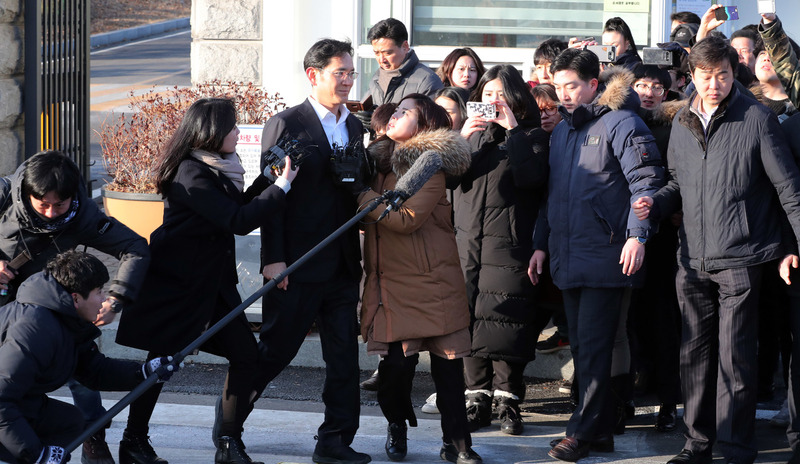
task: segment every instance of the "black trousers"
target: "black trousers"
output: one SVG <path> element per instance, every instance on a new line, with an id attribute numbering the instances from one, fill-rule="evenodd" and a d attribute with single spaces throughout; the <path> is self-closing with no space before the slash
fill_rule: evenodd
<path id="1" fill-rule="evenodd" d="M 460 451 L 466 451 L 472 444 L 467 422 L 464 395 L 463 366 L 462 359 L 445 359 L 430 353 L 431 373 L 435 386 L 437 397 L 437 406 L 441 415 L 441 425 L 444 443 L 452 443 Z M 401 341 L 389 344 L 389 353 L 381 359 L 379 366 L 379 387 L 377 395 L 378 401 L 384 415 L 389 423 L 404 423 L 407 419 L 410 426 L 415 427 L 417 423 L 411 400 L 412 383 L 419 355 L 404 357 Z"/>
<path id="2" fill-rule="evenodd" d="M 626 297 L 631 291 L 625 288 L 594 288 L 584 287 L 563 290 L 564 307 L 568 322 L 570 334 L 570 348 L 572 353 L 575 372 L 575 380 L 578 386 L 579 402 L 568 423 L 566 431 L 567 436 L 589 441 L 594 440 L 601 435 L 612 433 L 615 420 L 616 401 L 612 401 L 611 384 L 612 356 L 617 336 L 620 331 L 620 319 Z M 623 342 L 627 345 L 627 336 Z"/>
<path id="3" fill-rule="evenodd" d="M 516 395 L 520 400 L 524 399 L 525 395 L 524 370 L 527 363 L 514 363 L 501 360 L 493 360 L 485 358 L 473 357 L 464 358 L 465 377 L 467 390 L 499 390 Z"/>
<path id="4" fill-rule="evenodd" d="M 200 348 L 205 351 L 228 358 L 229 366 L 222 395 L 222 422 L 219 433 L 220 436 L 241 437 L 244 423 L 252 409 L 251 400 L 255 391 L 255 382 L 258 366 L 258 347 L 252 332 L 244 316 L 240 316 L 232 321 Z M 147 435 L 149 428 L 149 422 L 161 391 L 163 384 L 157 383 L 131 404 L 126 431 L 138 435 Z M 222 318 L 230 308 L 220 302 L 212 324 Z M 168 353 L 149 352 L 147 360 L 170 354 Z"/>
<path id="5" fill-rule="evenodd" d="M 755 440 L 755 427 L 757 371 L 758 300 L 763 266 L 754 266 L 708 272 L 679 267 L 676 281 L 682 317 L 681 376 L 685 403 L 684 421 L 687 427 L 685 448 L 698 452 L 710 452 L 715 440 L 726 459 L 745 464 L 753 462 L 757 455 Z"/>
<path id="6" fill-rule="evenodd" d="M 25 414 L 25 418 L 33 429 L 42 443 L 46 445 L 65 447 L 84 431 L 84 417 L 80 410 L 73 405 L 45 397 L 40 408 L 33 414 Z M 4 446 L 0 445 L 0 462 L 18 462 L 17 458 L 24 462 L 35 462 L 38 457 L 39 450 L 35 450 L 36 455 L 22 456 L 13 456 Z"/>
<path id="7" fill-rule="evenodd" d="M 349 277 L 339 277 L 324 283 L 303 283 L 290 281 L 287 290 L 274 289 L 265 296 L 263 306 L 263 323 L 259 345 L 260 355 L 256 394 L 256 399 L 266 387 L 294 358 L 315 321 L 319 330 L 323 357 L 326 364 L 326 376 L 322 396 L 325 407 L 324 420 L 318 430 L 318 444 L 327 447 L 350 446 L 359 425 L 360 403 L 358 351 L 357 343 L 358 329 L 356 314 L 359 282 Z"/>

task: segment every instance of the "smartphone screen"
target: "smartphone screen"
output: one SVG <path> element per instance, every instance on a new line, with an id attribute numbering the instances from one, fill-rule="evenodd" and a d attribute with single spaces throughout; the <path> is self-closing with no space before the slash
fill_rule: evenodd
<path id="1" fill-rule="evenodd" d="M 730 20 L 731 21 L 739 19 L 738 8 L 737 6 L 724 6 L 726 7 L 715 9 L 715 17 L 717 20 L 726 21 Z"/>

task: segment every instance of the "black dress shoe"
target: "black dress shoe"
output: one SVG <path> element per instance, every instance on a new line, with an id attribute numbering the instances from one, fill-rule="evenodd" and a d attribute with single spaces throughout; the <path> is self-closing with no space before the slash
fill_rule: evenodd
<path id="1" fill-rule="evenodd" d="M 360 389 L 367 391 L 377 391 L 379 383 L 379 372 L 377 368 L 369 378 L 360 383 Z"/>
<path id="2" fill-rule="evenodd" d="M 588 456 L 590 448 L 590 442 L 588 441 L 579 440 L 573 437 L 566 437 L 548 452 L 548 456 L 564 461 L 571 462 L 575 462 L 582 458 Z"/>
<path id="3" fill-rule="evenodd" d="M 449 462 L 460 464 L 482 464 L 482 459 L 476 452 L 469 448 L 465 451 L 459 452 L 455 445 L 450 443 L 444 443 L 440 451 L 440 458 Z"/>
<path id="4" fill-rule="evenodd" d="M 675 404 L 661 404 L 656 420 L 655 427 L 658 432 L 668 432 L 672 431 L 676 428 L 677 420 L 677 409 Z"/>
<path id="5" fill-rule="evenodd" d="M 667 464 L 710 464 L 713 460 L 713 455 L 709 452 L 702 453 L 693 451 L 688 449 L 683 449 L 680 453 L 668 461 Z"/>
<path id="6" fill-rule="evenodd" d="M 371 461 L 371 457 L 367 454 L 354 451 L 351 447 L 347 446 L 326 447 L 322 446 L 318 443 L 315 448 L 312 457 L 313 462 L 317 464 L 366 464 Z"/>
<path id="7" fill-rule="evenodd" d="M 385 450 L 388 458 L 392 461 L 402 461 L 407 456 L 407 425 L 404 423 L 400 424 L 396 423 L 390 423 L 387 428 L 387 437 L 385 445 Z"/>

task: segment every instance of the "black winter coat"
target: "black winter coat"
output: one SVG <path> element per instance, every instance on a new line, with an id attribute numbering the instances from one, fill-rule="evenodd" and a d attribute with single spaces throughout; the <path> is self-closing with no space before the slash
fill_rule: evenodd
<path id="1" fill-rule="evenodd" d="M 29 205 L 29 199 L 23 198 L 22 184 L 26 163 L 22 163 L 13 176 L 0 180 L 0 253 L 0 259 L 9 261 L 26 249 L 33 253 L 33 259 L 20 267 L 16 278 L 11 282 L 8 300 L 13 300 L 16 286 L 33 274 L 42 270 L 50 259 L 60 252 L 83 245 L 97 249 L 120 260 L 119 270 L 107 287 L 109 293 L 126 301 L 134 300 L 138 294 L 150 260 L 150 255 L 146 240 L 115 219 L 105 215 L 87 195 L 85 187 L 81 182 L 76 198 L 79 204 L 76 214 L 70 221 L 55 230 L 39 230 L 31 220 L 32 211 Z"/>
<path id="2" fill-rule="evenodd" d="M 88 387 L 97 390 L 131 390 L 143 380 L 141 363 L 111 359 L 101 354 L 93 340 L 100 335 L 99 329 L 77 316 L 72 297 L 47 272 L 38 272 L 20 285 L 16 300 L 0 309 L 0 444 L 23 462 L 34 462 L 44 446 L 53 444 L 39 441 L 36 429 L 40 413 L 47 400 L 46 394 L 60 388 L 72 377 Z M 51 428 L 57 428 L 57 424 L 47 424 Z M 75 414 L 80 414 L 76 407 Z"/>
<path id="3" fill-rule="evenodd" d="M 788 247 L 781 245 L 781 205 L 786 212 L 795 236 L 800 238 L 800 171 L 793 159 L 776 117 L 770 110 L 733 88 L 728 98 L 723 101 L 712 117 L 706 133 L 698 116 L 686 107 L 679 111 L 673 122 L 668 155 L 671 179 L 654 197 L 653 216 L 663 217 L 678 209 L 683 208 L 683 222 L 679 232 L 678 262 L 684 267 L 709 271 L 755 265 L 782 257 Z M 689 104 L 699 97 L 693 93 Z"/>
<path id="4" fill-rule="evenodd" d="M 549 135 L 541 128 L 537 120 L 520 120 L 517 127 L 509 131 L 492 122 L 486 131 L 473 133 L 469 140 L 473 151 L 471 164 L 454 193 L 454 205 L 456 236 L 462 268 L 465 276 L 469 306 L 472 319 L 472 350 L 474 356 L 518 362 L 528 362 L 535 357 L 535 340 L 537 335 L 532 324 L 535 307 L 535 289 L 527 275 L 528 263 L 533 250 L 532 239 L 534 227 L 548 175 Z"/>
<path id="5" fill-rule="evenodd" d="M 282 212 L 285 202 L 285 193 L 276 185 L 264 189 L 267 180 L 262 177 L 243 194 L 224 174 L 193 158 L 187 158 L 181 163 L 167 192 L 163 224 L 151 234 L 150 247 L 153 259 L 139 299 L 135 304 L 125 310 L 119 324 L 116 341 L 120 344 L 159 353 L 170 354 L 179 351 L 200 335 L 218 312 L 220 305 L 230 310 L 242 302 L 236 287 L 238 279 L 236 270 L 234 234 L 245 235 L 263 224 L 270 215 Z"/>

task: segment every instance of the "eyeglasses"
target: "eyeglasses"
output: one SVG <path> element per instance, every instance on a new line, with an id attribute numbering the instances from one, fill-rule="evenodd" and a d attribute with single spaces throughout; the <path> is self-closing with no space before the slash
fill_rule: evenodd
<path id="1" fill-rule="evenodd" d="M 656 96 L 660 96 L 664 95 L 666 89 L 660 85 L 650 85 L 643 83 L 638 83 L 633 86 L 637 92 L 643 93 L 649 90 Z"/>
<path id="2" fill-rule="evenodd" d="M 347 72 L 345 71 L 331 71 L 321 68 L 316 68 L 323 72 L 327 72 L 335 77 L 339 80 L 344 80 L 348 76 L 351 80 L 355 80 L 358 77 L 359 73 L 354 71 Z"/>
<path id="3" fill-rule="evenodd" d="M 548 106 L 544 107 L 540 107 L 540 112 L 545 115 L 549 116 L 553 116 L 554 115 L 558 112 L 558 108 L 555 106 Z"/>

